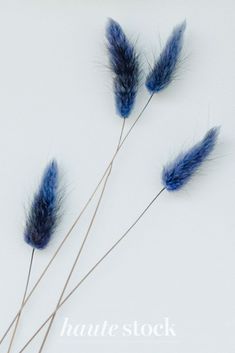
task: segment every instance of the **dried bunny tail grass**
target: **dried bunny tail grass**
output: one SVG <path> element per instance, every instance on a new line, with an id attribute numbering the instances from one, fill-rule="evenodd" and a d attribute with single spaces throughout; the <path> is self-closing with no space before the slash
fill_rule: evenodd
<path id="1" fill-rule="evenodd" d="M 25 241 L 34 248 L 39 249 L 45 248 L 48 244 L 54 231 L 55 231 L 60 216 L 61 200 L 61 193 L 59 189 L 59 175 L 57 162 L 54 160 L 52 160 L 45 169 L 39 189 L 35 195 L 30 208 L 26 222 L 24 234 Z"/>
<path id="2" fill-rule="evenodd" d="M 112 19 L 109 19 L 106 30 L 107 46 L 109 57 L 110 67 L 114 74 L 114 80 L 113 84 L 117 111 L 120 116 L 126 119 L 130 114 L 134 105 L 135 100 L 140 81 L 140 72 L 139 57 L 135 50 L 134 46 L 127 38 L 120 25 Z"/>
<path id="3" fill-rule="evenodd" d="M 35 249 L 42 249 L 46 247 L 56 227 L 59 217 L 60 202 L 61 200 L 60 193 L 58 189 L 58 167 L 56 161 L 54 160 L 49 163 L 44 172 L 39 189 L 35 195 L 26 221 L 24 236 L 26 242 L 33 247 L 30 260 L 27 278 L 23 295 L 19 312 L 16 317 L 16 324 L 15 324 L 8 348 L 7 353 L 11 352 L 12 347 L 21 316 L 22 311 L 24 306 L 28 290 L 33 264 Z"/>
<path id="4" fill-rule="evenodd" d="M 220 127 L 214 127 L 208 131 L 202 140 L 186 152 L 181 154 L 172 162 L 163 169 L 162 178 L 163 184 L 168 191 L 174 191 L 178 190 L 184 186 L 198 169 L 208 156 L 213 150 L 216 144 L 219 133 Z"/>
<path id="5" fill-rule="evenodd" d="M 167 42 L 158 59 L 155 63 L 152 69 L 149 73 L 146 80 L 146 86 L 148 90 L 152 93 L 156 93 L 164 89 L 171 83 L 175 76 L 175 74 L 179 60 L 183 44 L 183 36 L 186 26 L 186 20 L 182 23 L 174 28 L 172 33 Z"/>

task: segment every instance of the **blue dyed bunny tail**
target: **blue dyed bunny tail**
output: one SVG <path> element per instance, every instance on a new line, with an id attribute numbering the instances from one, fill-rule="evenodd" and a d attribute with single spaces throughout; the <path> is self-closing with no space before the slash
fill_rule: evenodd
<path id="1" fill-rule="evenodd" d="M 135 50 L 133 45 L 127 38 L 121 27 L 118 23 L 111 19 L 110 18 L 106 29 L 107 47 L 109 55 L 110 67 L 114 74 L 114 83 L 113 81 L 116 106 L 117 112 L 121 117 L 126 118 L 129 116 L 133 108 L 140 80 L 140 69 L 139 65 L 138 56 Z"/>
<path id="2" fill-rule="evenodd" d="M 47 246 L 56 227 L 59 216 L 60 203 L 60 199 L 58 187 L 58 168 L 57 164 L 55 160 L 51 161 L 45 171 L 38 191 L 35 195 L 30 208 L 26 223 L 24 234 L 25 241 L 34 248 L 41 249 L 45 248 Z"/>
<path id="3" fill-rule="evenodd" d="M 183 187 L 187 183 L 203 162 L 208 156 L 212 151 L 216 143 L 219 132 L 219 127 L 215 127 L 210 129 L 202 140 L 186 152 L 181 154 L 171 163 L 163 169 L 162 178 L 163 184 L 165 188 L 169 191 L 174 191 L 179 189 Z"/>
<path id="4" fill-rule="evenodd" d="M 166 88 L 171 82 L 173 80 L 179 59 L 183 44 L 183 36 L 186 26 L 185 20 L 183 23 L 176 27 L 174 29 L 158 59 L 154 65 L 153 68 L 148 75 L 146 81 L 146 86 L 148 90 L 152 93 L 156 93 Z"/>

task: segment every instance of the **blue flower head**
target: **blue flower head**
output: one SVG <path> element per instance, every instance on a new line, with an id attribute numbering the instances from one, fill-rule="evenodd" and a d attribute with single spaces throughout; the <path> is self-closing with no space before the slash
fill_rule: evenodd
<path id="1" fill-rule="evenodd" d="M 183 36 L 186 26 L 185 20 L 183 23 L 176 27 L 174 29 L 165 46 L 158 59 L 155 63 L 152 69 L 149 73 L 146 80 L 146 86 L 150 93 L 156 93 L 166 88 L 170 84 L 174 77 L 178 62 L 179 62 L 180 54 L 182 49 L 183 41 Z"/>
<path id="2" fill-rule="evenodd" d="M 140 69 L 139 65 L 138 56 L 133 45 L 127 38 L 121 27 L 118 23 L 111 19 L 110 18 L 106 29 L 107 47 L 109 55 L 110 66 L 112 71 L 114 75 L 114 79 L 113 83 L 116 106 L 118 114 L 123 118 L 127 118 L 130 114 L 134 105 L 135 100 L 139 84 L 140 76 Z"/>
<path id="3" fill-rule="evenodd" d="M 45 171 L 38 191 L 34 196 L 28 215 L 25 228 L 24 235 L 25 241 L 34 248 L 41 249 L 45 248 L 49 242 L 54 231 L 56 227 L 59 215 L 60 201 L 58 186 L 58 168 L 57 164 L 54 159 L 47 167 Z"/>
<path id="4" fill-rule="evenodd" d="M 213 150 L 216 143 L 219 132 L 219 127 L 214 127 L 208 131 L 204 138 L 185 153 L 181 153 L 174 161 L 165 167 L 164 167 L 162 175 L 162 179 L 164 187 L 169 191 L 174 191 L 178 190 L 184 186 L 198 169 L 204 161 Z"/>

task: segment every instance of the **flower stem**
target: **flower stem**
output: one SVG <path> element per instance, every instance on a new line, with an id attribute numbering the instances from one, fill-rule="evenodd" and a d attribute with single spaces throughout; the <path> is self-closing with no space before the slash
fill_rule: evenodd
<path id="1" fill-rule="evenodd" d="M 35 251 L 35 249 L 33 248 L 31 253 L 29 266 L 28 271 L 28 273 L 26 283 L 22 300 L 19 312 L 15 325 L 12 336 L 10 342 L 7 352 L 8 353 L 10 353 L 13 343 L 16 333 L 19 323 L 22 311 L 22 310 L 24 303 L 28 290 L 28 288 L 30 280 L 33 263 Z"/>
<path id="2" fill-rule="evenodd" d="M 80 258 L 82 252 L 91 230 L 93 225 L 103 198 L 107 183 L 112 171 L 113 163 L 113 161 L 110 166 L 109 170 L 104 182 L 101 193 L 99 198 L 94 212 L 89 225 L 81 246 L 78 252 L 71 269 L 67 278 L 64 286 L 60 295 L 53 315 L 50 321 L 49 325 L 47 329 L 41 345 L 39 349 L 38 353 L 41 353 L 45 344 L 52 326 L 55 319 L 57 310 L 62 300 L 72 275 Z M 125 125 L 125 119 L 123 119 L 120 136 L 118 140 L 117 151 L 118 151 L 122 138 Z"/>

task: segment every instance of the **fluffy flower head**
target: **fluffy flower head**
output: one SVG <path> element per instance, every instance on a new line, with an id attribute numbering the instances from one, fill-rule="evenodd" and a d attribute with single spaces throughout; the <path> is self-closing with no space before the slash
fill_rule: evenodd
<path id="1" fill-rule="evenodd" d="M 60 201 L 58 186 L 58 168 L 57 164 L 54 159 L 47 167 L 42 178 L 41 183 L 38 190 L 34 196 L 27 218 L 26 223 L 24 234 L 25 241 L 34 248 L 41 249 L 45 248 L 49 242 L 54 231 L 56 227 L 59 215 Z"/>
<path id="2" fill-rule="evenodd" d="M 126 119 L 130 114 L 134 105 L 135 100 L 138 88 L 140 75 L 140 71 L 138 57 L 133 44 L 128 40 L 120 25 L 114 20 L 110 19 L 106 29 L 107 47 L 109 55 L 110 66 L 112 71 L 114 75 L 114 80 L 113 82 L 115 99 L 117 111 L 120 116 Z"/>
<path id="3" fill-rule="evenodd" d="M 212 151 L 215 146 L 219 132 L 219 127 L 214 127 L 208 131 L 202 140 L 190 149 L 184 153 L 182 153 L 172 162 L 163 169 L 162 178 L 163 184 L 168 191 L 173 191 L 178 190 L 184 186 L 198 169 Z"/>
<path id="4" fill-rule="evenodd" d="M 183 43 L 183 36 L 186 26 L 186 21 L 174 28 L 172 33 L 158 59 L 155 63 L 152 69 L 149 73 L 146 80 L 146 86 L 148 90 L 152 93 L 156 93 L 166 88 L 170 84 L 174 77 L 177 68 L 177 64 L 178 64 Z"/>

